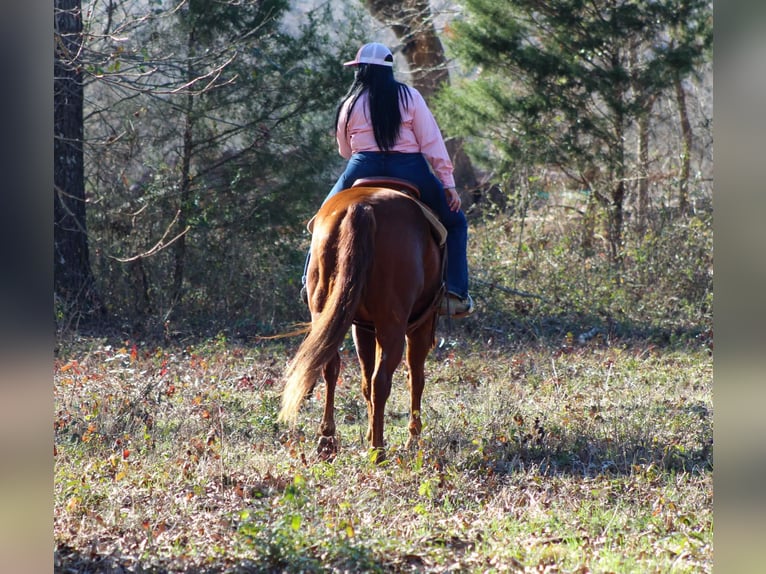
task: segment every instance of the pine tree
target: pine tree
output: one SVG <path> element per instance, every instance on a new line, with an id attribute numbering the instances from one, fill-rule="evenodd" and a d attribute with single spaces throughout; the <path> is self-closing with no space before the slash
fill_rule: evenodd
<path id="1" fill-rule="evenodd" d="M 510 165 L 517 163 L 552 166 L 578 180 L 608 212 L 611 256 L 619 261 L 627 180 L 631 174 L 633 158 L 629 135 L 636 132 L 639 122 L 651 113 L 651 103 L 659 94 L 673 90 L 678 74 L 688 75 L 704 58 L 712 42 L 712 12 L 708 0 L 663 0 L 651 2 L 618 0 L 464 0 L 465 18 L 454 23 L 449 46 L 471 75 L 461 86 L 447 92 L 440 102 L 440 115 L 449 128 L 481 139 L 495 150 L 500 162 Z M 597 181 L 592 174 L 601 174 Z"/>

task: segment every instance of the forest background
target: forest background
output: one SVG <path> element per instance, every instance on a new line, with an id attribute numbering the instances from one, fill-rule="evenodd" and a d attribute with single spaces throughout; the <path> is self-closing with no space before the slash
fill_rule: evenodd
<path id="1" fill-rule="evenodd" d="M 255 567 L 252 556 L 266 572 L 299 563 L 306 569 L 443 570 L 454 560 L 464 569 L 710 570 L 712 563 L 713 136 L 711 2 L 671 0 L 659 3 L 550 1 L 362 2 L 55 1 L 54 254 L 56 496 L 54 517 L 57 567 L 71 571 L 152 564 L 161 569 Z M 424 92 L 447 138 L 470 227 L 469 267 L 478 313 L 466 321 L 442 324 L 430 367 L 435 386 L 431 423 L 443 436 L 430 435 L 412 460 L 401 454 L 386 475 L 343 457 L 333 467 L 304 467 L 307 429 L 271 437 L 278 373 L 297 341 L 267 342 L 309 316 L 297 296 L 309 236 L 304 226 L 343 167 L 333 139 L 333 114 L 352 77 L 340 64 L 370 40 L 384 41 L 396 52 L 396 75 Z M 377 491 L 393 479 L 409 513 L 403 523 L 413 545 L 396 550 L 396 538 L 372 538 L 380 552 L 356 541 L 378 530 L 368 517 L 377 512 L 383 522 L 404 519 L 397 506 L 375 511 L 336 492 Z M 218 504 L 223 538 L 235 531 L 231 546 L 185 530 L 149 492 L 174 489 L 180 481 L 191 524 Z M 527 530 L 488 518 L 508 505 L 526 522 Z M 569 507 L 540 521 L 536 509 L 566 507 L 569 498 L 590 509 L 589 518 Z M 253 441 L 261 447 L 256 459 L 242 466 L 238 440 Z M 179 466 L 179 477 L 160 471 L 162 451 Z M 357 404 L 348 396 L 343 411 L 353 429 Z M 618 523 L 606 508 L 642 519 Z M 243 391 L 257 391 L 258 401 L 232 398 Z M 625 508 L 612 495 L 632 491 Z M 331 485 L 325 494 L 309 494 L 322 482 Z M 120 506 L 109 506 L 116 490 L 124 495 Z M 444 526 L 457 512 L 464 525 Z"/>
<path id="2" fill-rule="evenodd" d="M 398 74 L 427 95 L 449 142 L 471 226 L 470 271 L 483 327 L 500 328 L 516 316 L 587 317 L 596 324 L 672 335 L 708 329 L 712 312 L 712 13 L 706 2 L 629 3 L 585 8 L 574 2 L 470 2 L 432 7 L 427 3 L 291 3 L 96 2 L 82 6 L 73 0 L 57 4 L 54 272 L 56 324 L 62 333 L 81 324 L 112 325 L 134 337 L 223 331 L 244 336 L 273 334 L 307 315 L 295 302 L 309 239 L 305 226 L 343 166 L 331 134 L 335 107 L 350 83 L 350 72 L 339 64 L 364 41 L 381 38 L 395 48 Z"/>

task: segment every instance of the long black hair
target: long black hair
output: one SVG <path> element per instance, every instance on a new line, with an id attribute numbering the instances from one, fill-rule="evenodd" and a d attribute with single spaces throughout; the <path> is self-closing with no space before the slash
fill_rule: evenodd
<path id="1" fill-rule="evenodd" d="M 407 109 L 411 96 L 408 86 L 394 79 L 393 71 L 391 67 L 372 64 L 358 64 L 356 69 L 353 83 L 344 97 L 336 112 L 335 124 L 337 129 L 341 108 L 347 100 L 352 99 L 346 119 L 345 130 L 348 125 L 348 119 L 360 95 L 366 91 L 368 95 L 369 109 L 376 143 L 381 150 L 386 151 L 392 149 L 398 139 L 401 123 L 400 100 L 403 106 Z"/>

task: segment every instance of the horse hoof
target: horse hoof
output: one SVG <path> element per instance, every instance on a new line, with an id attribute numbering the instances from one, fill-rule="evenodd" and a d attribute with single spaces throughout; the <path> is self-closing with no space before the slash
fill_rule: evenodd
<path id="1" fill-rule="evenodd" d="M 328 437 L 326 436 L 319 437 L 317 448 L 317 453 L 320 460 L 325 460 L 325 461 L 334 459 L 338 451 L 338 446 L 336 438 L 333 436 Z"/>

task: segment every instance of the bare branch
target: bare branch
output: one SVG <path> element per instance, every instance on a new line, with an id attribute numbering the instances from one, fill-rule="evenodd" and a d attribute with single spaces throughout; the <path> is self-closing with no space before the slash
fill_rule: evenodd
<path id="1" fill-rule="evenodd" d="M 171 229 L 176 223 L 182 211 L 178 210 L 174 218 L 168 226 L 165 232 L 158 242 L 149 250 L 129 258 L 121 258 L 109 255 L 110 258 L 118 261 L 124 263 L 132 262 L 138 260 L 150 257 L 156 254 L 166 248 L 185 235 L 190 230 L 191 226 L 187 225 L 185 229 L 180 233 L 167 242 L 165 242 L 165 238 L 169 235 Z"/>
<path id="2" fill-rule="evenodd" d="M 515 289 L 502 286 L 494 282 L 489 282 L 478 279 L 472 279 L 473 282 L 481 284 L 486 286 L 492 289 L 496 289 L 500 291 L 508 294 L 531 298 L 535 298 L 547 303 L 551 302 L 541 295 L 520 291 Z"/>

